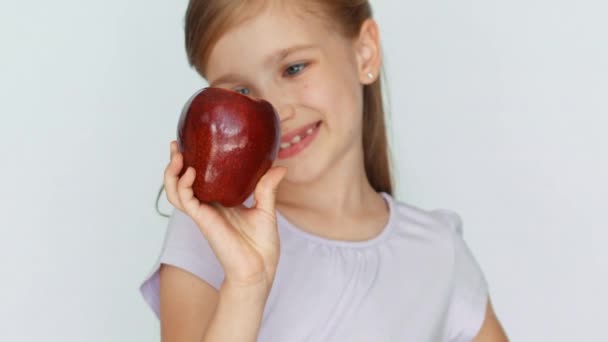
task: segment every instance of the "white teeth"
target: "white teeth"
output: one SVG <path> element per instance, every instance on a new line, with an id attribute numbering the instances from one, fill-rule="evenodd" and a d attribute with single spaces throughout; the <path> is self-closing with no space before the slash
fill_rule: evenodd
<path id="1" fill-rule="evenodd" d="M 290 147 L 294 144 L 296 144 L 302 141 L 303 137 L 299 135 L 295 135 L 290 142 L 285 142 L 280 144 L 280 148 L 283 149 L 285 149 Z M 305 132 L 305 136 L 307 136 L 313 133 L 316 127 L 311 127 Z"/>

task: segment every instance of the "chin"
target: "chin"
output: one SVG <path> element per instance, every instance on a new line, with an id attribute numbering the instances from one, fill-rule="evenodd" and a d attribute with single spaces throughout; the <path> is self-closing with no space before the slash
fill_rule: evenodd
<path id="1" fill-rule="evenodd" d="M 278 165 L 287 167 L 288 171 L 285 177 L 284 181 L 296 184 L 303 184 L 312 183 L 319 179 L 326 170 L 326 163 L 321 160 L 324 157 L 316 158 L 316 161 L 304 160 L 298 162 L 298 160 L 288 161 L 283 161 L 275 164 Z"/>

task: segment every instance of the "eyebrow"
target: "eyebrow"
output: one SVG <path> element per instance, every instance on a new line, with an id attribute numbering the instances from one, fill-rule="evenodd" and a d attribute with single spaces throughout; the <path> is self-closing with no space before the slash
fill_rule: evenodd
<path id="1" fill-rule="evenodd" d="M 215 87 L 219 84 L 230 83 L 236 82 L 238 81 L 238 77 L 236 74 L 230 73 L 228 74 L 226 74 L 220 77 L 213 82 L 208 85 L 211 87 Z"/>
<path id="2" fill-rule="evenodd" d="M 304 44 L 302 45 L 295 45 L 287 48 L 281 49 L 267 57 L 264 62 L 264 65 L 270 65 L 283 60 L 293 53 L 305 50 L 319 49 L 317 45 L 309 44 Z M 231 73 L 223 75 L 210 84 L 211 87 L 215 86 L 219 84 L 229 83 L 233 83 L 238 82 L 240 78 L 237 74 Z"/>
<path id="3" fill-rule="evenodd" d="M 265 63 L 266 65 L 271 64 L 275 62 L 281 61 L 288 57 L 290 54 L 304 50 L 317 49 L 319 46 L 311 44 L 307 44 L 305 45 L 297 45 L 282 49 L 281 49 L 275 53 L 271 54 L 270 56 L 266 58 Z"/>

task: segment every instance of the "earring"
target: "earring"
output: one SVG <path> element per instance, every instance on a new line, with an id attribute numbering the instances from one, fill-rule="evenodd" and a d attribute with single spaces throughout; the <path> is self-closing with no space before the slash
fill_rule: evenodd
<path id="1" fill-rule="evenodd" d="M 367 75 L 369 79 L 373 79 L 374 76 L 373 73 L 369 72 Z"/>

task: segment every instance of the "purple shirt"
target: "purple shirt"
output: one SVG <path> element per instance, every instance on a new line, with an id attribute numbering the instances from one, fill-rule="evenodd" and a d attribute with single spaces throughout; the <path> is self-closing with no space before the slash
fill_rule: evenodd
<path id="1" fill-rule="evenodd" d="M 389 220 L 380 234 L 367 241 L 343 241 L 328 239 L 305 232 L 289 222 L 278 212 L 278 225 L 281 247 L 281 253 L 275 278 L 264 312 L 258 338 L 259 342 L 341 341 L 413 341 L 418 342 L 455 341 L 472 341 L 483 323 L 487 302 L 488 286 L 481 270 L 462 237 L 462 221 L 457 213 L 442 209 L 427 211 L 398 201 L 386 193 L 381 193 L 390 208 Z M 161 263 L 170 264 L 190 272 L 217 289 L 221 286 L 224 276 L 222 268 L 204 237 L 190 217 L 175 209 L 169 221 L 165 242 L 160 255 L 153 268 L 140 287 L 141 295 L 159 317 L 159 267 Z"/>

